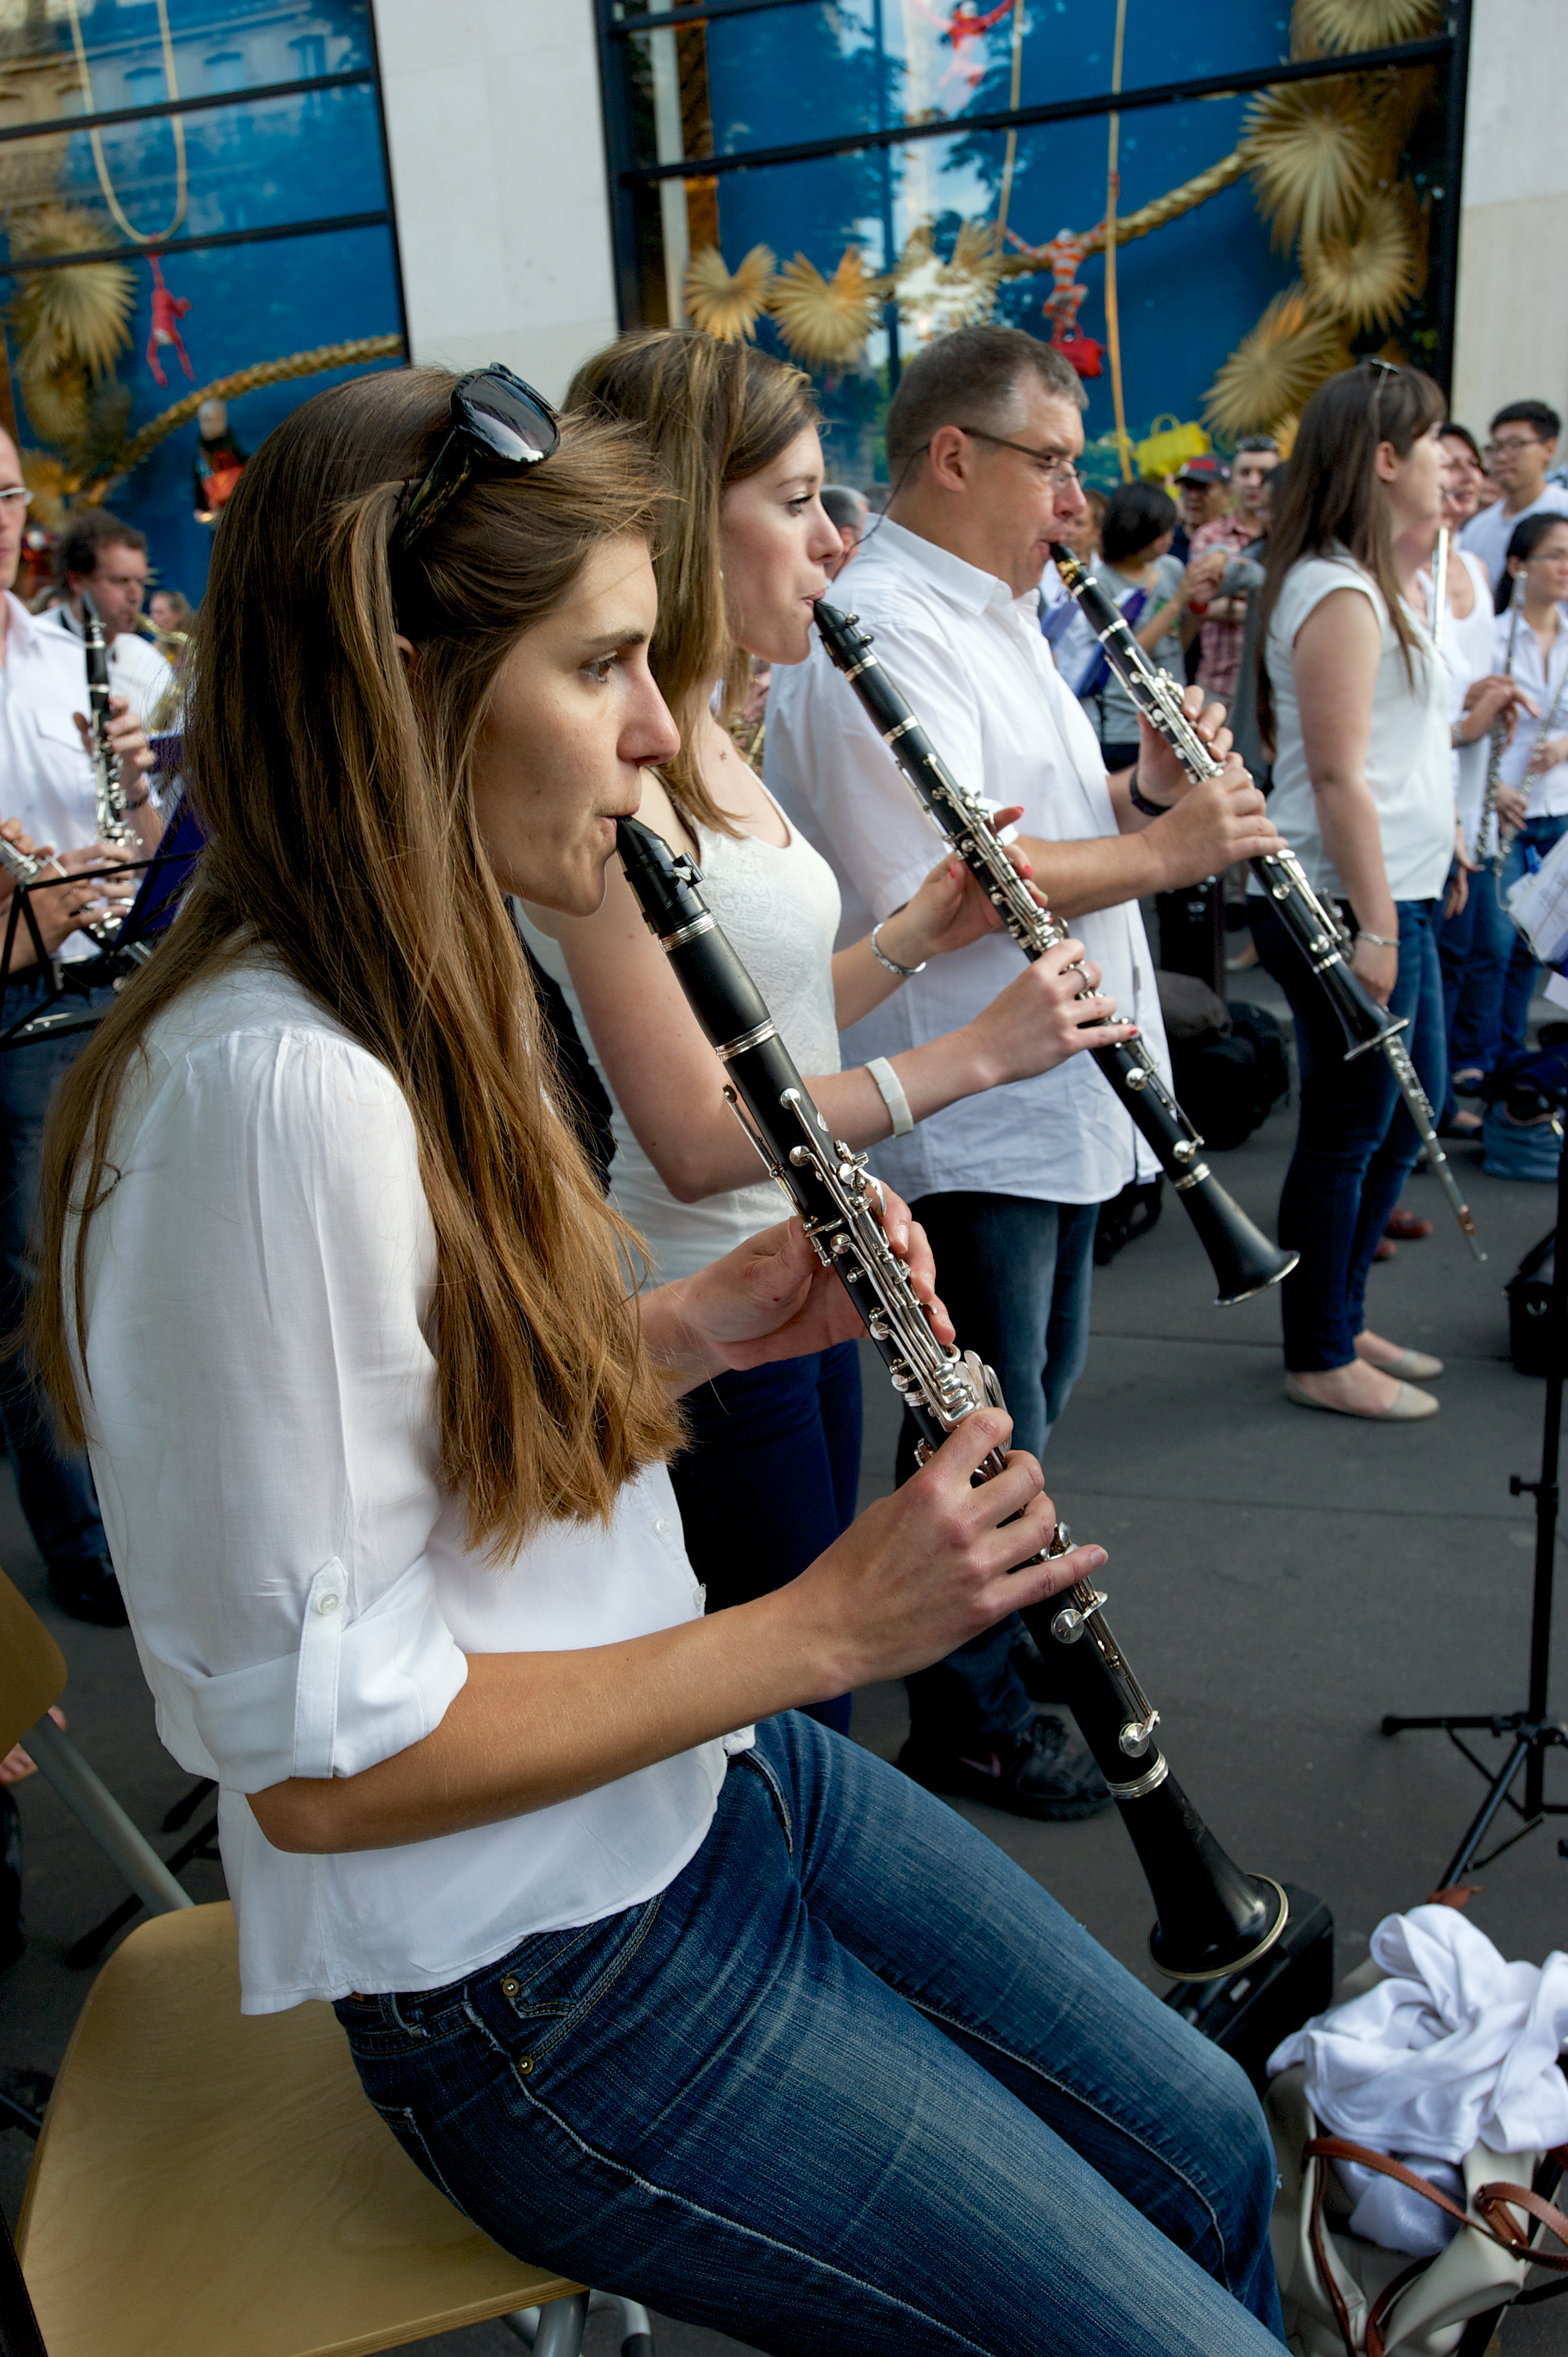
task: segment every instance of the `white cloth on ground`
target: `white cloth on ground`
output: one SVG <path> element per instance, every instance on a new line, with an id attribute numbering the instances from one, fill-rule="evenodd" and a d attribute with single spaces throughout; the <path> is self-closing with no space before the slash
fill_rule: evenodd
<path id="1" fill-rule="evenodd" d="M 1384 1919 L 1371 1937 L 1371 1956 L 1387 1976 L 1373 1988 L 1306 2023 L 1268 2058 L 1271 2076 L 1305 2062 L 1306 2097 L 1324 2130 L 1391 2155 L 1451 2192 L 1455 2183 L 1434 2164 L 1456 2164 L 1480 2142 L 1500 2154 L 1550 2147 L 1568 2140 L 1568 2083 L 1556 2062 L 1568 2036 L 1568 1953 L 1554 1950 L 1543 1966 L 1505 1960 L 1487 1937 L 1453 1908 L 1428 1903 Z M 1375 2173 L 1340 2164 L 1348 2187 L 1360 2193 L 1350 2231 L 1389 2247 L 1423 2252 L 1442 2247 L 1449 2237 L 1442 2212 Z M 1425 2241 L 1405 2239 L 1401 2229 L 1425 2233 Z"/>

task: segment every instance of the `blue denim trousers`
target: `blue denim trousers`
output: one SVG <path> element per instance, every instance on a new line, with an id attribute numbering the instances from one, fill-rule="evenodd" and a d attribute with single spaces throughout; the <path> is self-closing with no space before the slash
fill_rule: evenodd
<path id="1" fill-rule="evenodd" d="M 712 1611 L 767 1595 L 797 1577 L 848 1527 L 856 1512 L 862 1424 L 859 1357 L 854 1341 L 826 1351 L 717 1378 L 686 1395 L 683 1403 L 691 1445 L 671 1466 L 687 1552 Z M 847 1734 L 851 1704 L 847 1695 L 815 1706 L 811 1715 Z"/>
<path id="2" fill-rule="evenodd" d="M 911 1208 L 925 1226 L 935 1255 L 938 1289 L 954 1321 L 960 1349 L 973 1350 L 995 1371 L 1015 1425 L 1011 1445 L 1042 1458 L 1051 1431 L 1087 1361 L 1096 1205 L 1071 1205 L 976 1192 L 946 1192 L 920 1198 Z M 983 1737 L 1016 1735 L 1033 1717 L 1033 1708 L 1011 1655 L 1021 1623 L 1009 1619 L 907 1682 L 914 1738 L 950 1749 Z M 907 1418 L 897 1459 L 900 1484 L 915 1469 L 915 1431 Z"/>
<path id="3" fill-rule="evenodd" d="M 1325 1371 L 1349 1363 L 1365 1319 L 1365 1288 L 1375 1249 L 1420 1153 L 1420 1142 L 1385 1058 L 1374 1049 L 1346 1060 L 1343 1034 L 1301 953 L 1267 898 L 1253 894 L 1247 904 L 1260 960 L 1284 989 L 1294 1017 L 1300 1077 L 1298 1135 L 1278 1209 L 1279 1242 L 1300 1252 L 1300 1263 L 1280 1287 L 1286 1367 L 1295 1372 Z M 1448 1090 L 1444 1002 L 1436 941 L 1440 903 L 1402 900 L 1398 905 L 1401 952 L 1390 1010 L 1410 1019 L 1402 1041 L 1431 1102 L 1440 1108 Z"/>
<path id="4" fill-rule="evenodd" d="M 108 1559 L 108 1550 L 86 1456 L 58 1445 L 47 1405 L 22 1355 L 0 1356 L 0 1429 L 13 1462 L 22 1510 L 45 1562 L 61 1566 Z M 15 1048 L 0 1055 L 0 1336 L 16 1330 L 32 1283 L 30 1248 L 38 1197 L 39 1166 L 46 1117 L 58 1082 L 86 1045 L 91 1033 L 83 1031 Z M 0 1023 L 6 1028 L 40 1006 L 48 995 L 48 978 L 36 974 L 0 991 Z M 113 992 L 105 988 L 68 1005 L 100 1013 L 113 1004 Z"/>
<path id="5" fill-rule="evenodd" d="M 1283 2340 L 1267 2232 L 1276 2169 L 1261 2112 L 1242 2072 L 1110 1958 L 1043 1890 L 964 1820 L 859 1748 L 792 1712 L 759 1728 L 757 1750 L 731 1763 L 713 1827 L 695 1858 L 660 1897 L 596 1925 L 532 1936 L 467 1982 L 427 1994 L 343 1999 L 337 2007 L 368 2094 L 417 2165 L 488 2233 L 521 2256 L 772 2352 L 842 2357 L 1264 2357 Z"/>
<path id="6" fill-rule="evenodd" d="M 1511 946 L 1503 986 L 1500 1017 L 1500 1053 L 1520 1052 L 1527 1047 L 1529 1013 L 1540 968 L 1524 936 L 1507 920 Z M 1532 851 L 1542 861 L 1568 830 L 1568 816 L 1550 816 L 1528 820 L 1516 837 L 1504 862 L 1498 888 L 1505 900 L 1509 890 L 1528 870 L 1527 852 Z"/>
<path id="7" fill-rule="evenodd" d="M 1498 881 L 1489 866 L 1471 875 L 1465 909 L 1442 923 L 1439 938 L 1450 1072 L 1469 1070 L 1489 1074 L 1498 1060 L 1505 977 L 1517 934 L 1499 897 Z M 1450 1081 L 1443 1117 L 1451 1120 L 1458 1105 Z"/>

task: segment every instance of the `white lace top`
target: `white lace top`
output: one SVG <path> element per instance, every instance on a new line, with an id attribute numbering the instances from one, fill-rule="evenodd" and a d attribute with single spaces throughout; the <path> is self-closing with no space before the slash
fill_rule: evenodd
<path id="1" fill-rule="evenodd" d="M 804 1076 L 837 1071 L 841 1064 L 831 964 L 840 917 L 840 895 L 832 868 L 796 830 L 782 848 L 748 834 L 734 837 L 698 825 L 693 825 L 706 899 L 761 994 L 780 1035 Z M 694 1273 L 746 1238 L 787 1215 L 782 1196 L 768 1179 L 687 1204 L 675 1200 L 637 1139 L 607 1079 L 570 980 L 564 951 L 524 919 L 528 945 L 545 970 L 560 984 L 578 1030 L 612 1101 L 616 1153 L 610 1174 L 613 1200 L 649 1243 L 653 1284 Z"/>

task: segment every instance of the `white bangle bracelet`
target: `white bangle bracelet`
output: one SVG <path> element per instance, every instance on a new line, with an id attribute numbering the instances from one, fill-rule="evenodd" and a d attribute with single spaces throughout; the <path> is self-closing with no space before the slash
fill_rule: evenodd
<path id="1" fill-rule="evenodd" d="M 910 1134 L 915 1125 L 906 1092 L 888 1059 L 878 1057 L 868 1060 L 865 1069 L 881 1095 L 892 1120 L 894 1136 Z"/>

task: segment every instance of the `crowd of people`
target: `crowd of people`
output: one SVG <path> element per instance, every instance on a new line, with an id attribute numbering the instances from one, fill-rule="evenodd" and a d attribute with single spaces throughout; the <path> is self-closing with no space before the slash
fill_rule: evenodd
<path id="1" fill-rule="evenodd" d="M 1266 436 L 1154 484 L 1085 496 L 1081 382 L 1057 351 L 1015 329 L 974 326 L 933 340 L 906 366 L 887 415 L 887 503 L 824 482 L 810 382 L 754 347 L 664 329 L 626 335 L 578 371 L 559 418 L 507 371 L 377 373 L 303 404 L 248 462 L 225 506 L 180 709 L 206 853 L 166 944 L 121 989 L 83 990 L 96 1029 L 3 1057 L 7 1308 L 30 1325 L 0 1404 L 27 1516 L 66 1609 L 130 1621 L 174 1756 L 214 1781 L 249 2010 L 332 2001 L 370 2096 L 421 2169 L 503 2244 L 778 2349 L 995 2350 L 1050 2345 L 1241 2357 L 1283 2338 L 1267 2237 L 1273 2154 L 1240 2072 L 1110 1958 L 938 1794 L 1054 1822 L 1108 1807 L 1112 1795 L 1019 1612 L 1099 1568 L 1098 1547 L 1044 1556 L 1056 1520 L 1039 1463 L 1085 1364 L 1098 1209 L 1156 1166 L 1084 1049 L 1137 1036 L 1170 1079 L 1144 901 L 1289 846 L 1346 920 L 1365 989 L 1399 1014 L 1429 1095 L 1489 1078 L 1527 1015 L 1530 976 L 1489 910 L 1481 802 L 1521 864 L 1568 829 L 1568 496 L 1546 481 L 1558 421 L 1534 403 L 1494 421 L 1489 505 L 1478 452 L 1419 371 L 1362 361 L 1306 404 L 1288 461 Z M 995 1368 L 1005 1405 L 966 1416 L 934 1456 L 904 1433 L 896 1493 L 857 1515 L 860 1321 L 759 1173 L 713 1052 L 612 855 L 631 812 L 686 855 L 832 1129 L 878 1177 L 887 1229 L 937 1332 Z M 1280 1209 L 1286 1397 L 1386 1424 L 1434 1415 L 1439 1363 L 1366 1327 L 1365 1283 L 1419 1145 L 1383 1060 L 1347 1061 L 1294 941 L 1254 888 L 1250 935 L 1295 1017 L 1300 1129 Z M 81 711 L 84 599 L 110 639 L 113 752 L 142 845 L 157 839 L 147 726 L 174 682 L 134 630 L 147 576 L 140 535 L 103 514 L 67 540 L 58 606 L 0 610 L 10 842 L 52 852 L 69 880 L 37 896 L 49 963 L 6 975 L 7 1026 L 93 951 L 81 923 L 124 901 L 103 843 Z M 983 794 L 1015 866 L 1074 936 L 1028 964 L 963 861 L 946 856 L 811 624 L 832 581 L 955 776 Z M 1196 780 L 1125 693 L 1048 558 L 1073 545 L 1178 692 L 1216 772 Z M 905 1677 L 911 1730 L 895 1768 L 843 1740 L 857 1684 Z M 26 488 L 0 439 L 0 587 L 14 578 Z M 1440 522 L 1464 529 L 1436 632 L 1432 564 Z"/>

